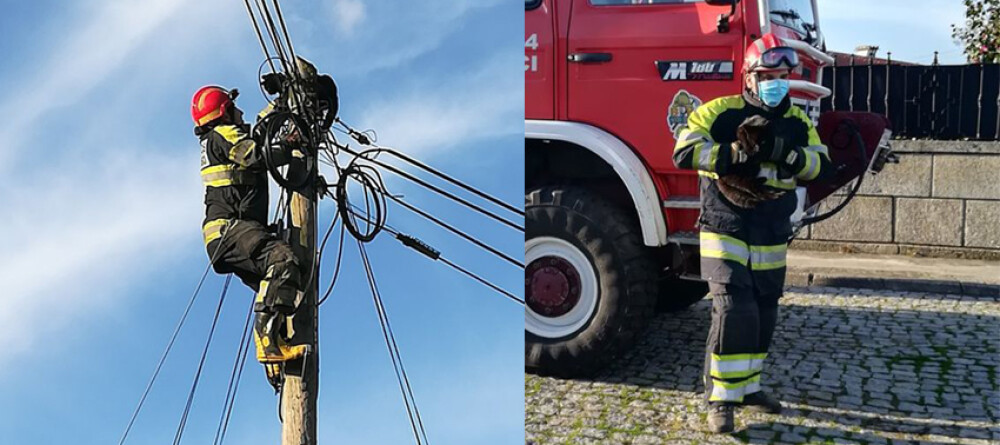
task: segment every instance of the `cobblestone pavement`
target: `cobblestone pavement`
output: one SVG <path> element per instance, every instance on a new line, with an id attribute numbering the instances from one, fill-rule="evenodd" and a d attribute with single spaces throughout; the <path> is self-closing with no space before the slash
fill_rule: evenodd
<path id="1" fill-rule="evenodd" d="M 855 444 L 1000 444 L 1000 388 L 997 383 L 1000 360 L 1000 298 L 969 297 L 848 289 L 791 289 L 782 300 L 781 320 L 763 373 L 762 386 L 782 400 L 787 409 L 780 416 L 737 412 L 737 433 L 728 436 L 705 433 L 701 376 L 711 303 L 707 298 L 684 312 L 658 315 L 639 346 L 593 380 L 566 380 L 526 375 L 526 442 L 538 444 L 585 443 L 655 444 L 806 443 Z"/>

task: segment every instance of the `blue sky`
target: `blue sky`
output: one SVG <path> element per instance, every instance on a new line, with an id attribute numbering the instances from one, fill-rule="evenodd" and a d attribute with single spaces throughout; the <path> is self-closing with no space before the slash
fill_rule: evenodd
<path id="1" fill-rule="evenodd" d="M 149 0 L 145 1 L 3 2 L 1 52 L 6 59 L 0 71 L 0 137 L 4 139 L 0 153 L 0 229 L 7 237 L 0 250 L 0 271 L 6 289 L 0 296 L 0 323 L 9 334 L 0 379 L 0 443 L 107 444 L 117 440 L 206 261 L 199 228 L 203 212 L 197 141 L 191 133 L 189 98 L 201 84 L 218 84 L 242 89 L 238 104 L 250 114 L 265 104 L 254 83 L 261 54 L 241 1 Z M 360 128 L 376 128 L 382 144 L 394 146 L 518 205 L 523 181 L 523 85 L 521 63 L 522 9 L 501 1 L 426 0 L 418 2 L 323 0 L 312 2 L 282 2 L 297 51 L 337 78 L 341 93 L 341 117 Z M 436 444 L 508 444 L 523 441 L 523 310 L 484 287 L 383 237 L 369 247 L 372 260 L 431 441 Z M 341 283 L 322 311 L 320 434 L 323 443 L 399 444 L 413 442 L 354 244 L 347 245 Z M 160 444 L 172 438 L 223 281 L 212 275 L 129 440 L 130 444 Z M 209 443 L 213 435 L 251 291 L 233 283 L 185 434 L 185 443 Z M 390 208 L 389 223 L 428 242 L 444 255 L 519 293 L 523 273 L 396 207 Z M 275 400 L 257 365 L 247 365 L 227 443 L 277 444 L 279 431 Z M 518 257 L 524 244 L 520 232 L 500 228 L 397 179 L 389 179 L 390 188 Z M 329 222 L 331 205 L 325 205 L 320 218 Z"/>
<path id="2" fill-rule="evenodd" d="M 944 64 L 966 64 L 962 49 L 951 39 L 951 25 L 964 23 L 964 7 L 960 0 L 885 0 L 881 1 L 863 0 L 818 0 L 820 21 L 830 50 L 850 53 L 859 45 L 880 45 L 879 57 L 885 57 L 887 51 L 892 51 L 894 59 L 929 65 L 933 60 L 934 52 L 939 51 L 940 62 Z"/>

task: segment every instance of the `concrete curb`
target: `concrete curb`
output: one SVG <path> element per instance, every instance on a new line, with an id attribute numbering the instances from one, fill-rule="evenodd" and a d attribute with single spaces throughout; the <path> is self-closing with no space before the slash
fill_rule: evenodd
<path id="1" fill-rule="evenodd" d="M 949 280 L 931 280 L 900 278 L 857 277 L 816 273 L 789 271 L 786 276 L 786 286 L 799 287 L 831 287 L 852 288 L 886 290 L 908 292 L 917 292 L 974 296 L 1000 297 L 1000 284 L 971 283 Z"/>

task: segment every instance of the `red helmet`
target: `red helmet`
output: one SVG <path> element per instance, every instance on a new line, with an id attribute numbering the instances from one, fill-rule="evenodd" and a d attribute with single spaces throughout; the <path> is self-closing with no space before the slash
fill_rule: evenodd
<path id="1" fill-rule="evenodd" d="M 211 122 L 223 116 L 233 105 L 233 101 L 238 95 L 238 89 L 228 90 L 218 86 L 206 86 L 199 89 L 193 96 L 192 101 L 191 113 L 194 121 L 197 126 L 201 126 Z"/>
<path id="2" fill-rule="evenodd" d="M 784 45 L 781 39 L 772 33 L 768 33 L 750 44 L 747 48 L 742 72 L 746 73 L 787 69 L 793 69 L 799 66 L 800 61 L 796 50 Z"/>

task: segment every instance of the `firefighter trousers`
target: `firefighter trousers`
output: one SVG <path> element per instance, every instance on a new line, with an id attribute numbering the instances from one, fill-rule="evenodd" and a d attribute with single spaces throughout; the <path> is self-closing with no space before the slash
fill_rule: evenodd
<path id="1" fill-rule="evenodd" d="M 300 284 L 300 273 L 298 261 L 288 244 L 274 235 L 258 222 L 247 220 L 215 220 L 207 222 L 204 227 L 206 247 L 215 271 L 221 274 L 233 273 L 239 277 L 241 281 L 257 293 L 254 306 L 254 312 L 278 313 L 288 315 L 295 311 Z"/>
<path id="2" fill-rule="evenodd" d="M 778 301 L 782 294 L 786 267 L 787 238 L 768 236 L 745 236 L 707 232 L 703 230 L 700 234 L 700 246 L 702 276 L 708 281 L 713 303 L 709 335 L 707 340 L 704 376 L 706 397 L 709 402 L 725 402 L 740 403 L 746 395 L 760 391 L 760 376 L 774 332 L 778 314 Z"/>

